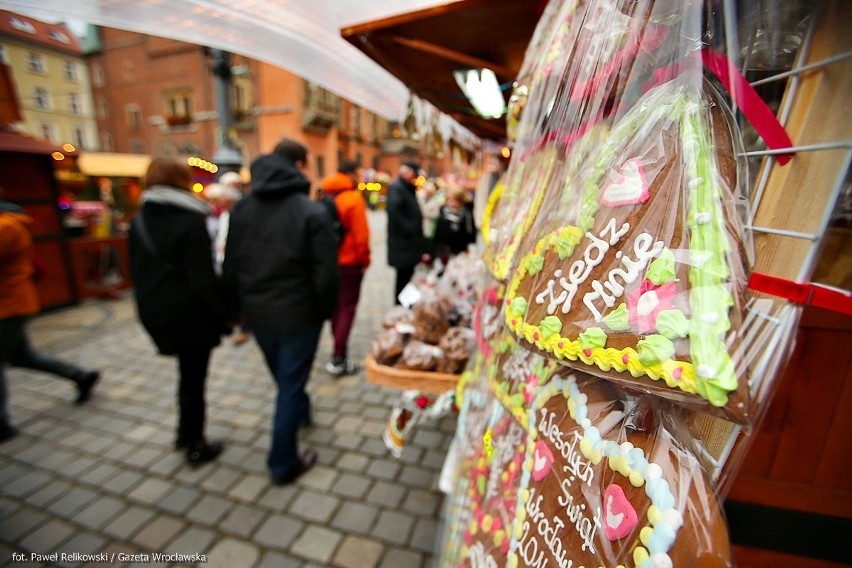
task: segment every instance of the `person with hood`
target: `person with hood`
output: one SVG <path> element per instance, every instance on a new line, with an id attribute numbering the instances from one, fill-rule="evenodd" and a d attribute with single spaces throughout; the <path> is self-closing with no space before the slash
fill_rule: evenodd
<path id="1" fill-rule="evenodd" d="M 223 293 L 214 270 L 214 260 L 211 254 L 211 241 L 205 221 L 211 211 L 209 205 L 192 193 L 192 170 L 186 162 L 175 158 L 159 157 L 151 161 L 146 174 L 141 210 L 132 223 L 128 237 L 128 248 L 138 317 L 161 355 L 176 355 L 178 366 L 178 398 L 179 416 L 175 448 L 185 451 L 188 464 L 194 468 L 215 459 L 223 450 L 222 442 L 207 442 L 204 435 L 206 410 L 205 385 L 212 349 L 219 344 L 221 335 L 228 333 Z"/>
<path id="2" fill-rule="evenodd" d="M 310 183 L 303 171 L 307 164 L 307 148 L 294 140 L 282 139 L 271 154 L 259 157 L 251 165 L 251 192 L 232 208 L 223 271 L 230 310 L 234 319 L 241 317 L 251 328 L 277 386 L 276 406 L 272 427 L 272 439 L 267 460 L 272 482 L 277 485 L 290 484 L 313 466 L 318 457 L 313 449 L 299 455 L 297 433 L 300 426 L 310 424 L 310 401 L 305 389 L 311 371 L 324 321 L 332 315 L 338 295 L 337 248 L 332 223 L 324 207 L 309 197 Z"/>
<path id="3" fill-rule="evenodd" d="M 423 233 L 423 219 L 416 195 L 416 187 L 413 182 L 419 176 L 419 165 L 415 162 L 404 162 L 400 168 L 398 177 L 389 185 L 387 199 L 387 214 L 388 218 L 387 235 L 388 264 L 396 269 L 395 303 L 400 304 L 399 295 L 412 278 L 416 266 L 427 251 L 426 240 Z"/>
<path id="4" fill-rule="evenodd" d="M 32 237 L 28 229 L 34 222 L 21 208 L 10 202 L 0 201 L 0 443 L 10 439 L 17 434 L 17 429 L 12 425 L 8 410 L 8 395 L 4 369 L 6 364 L 48 372 L 71 380 L 75 383 L 78 393 L 76 401 L 80 405 L 90 398 L 91 392 L 100 375 L 97 371 L 84 370 L 70 363 L 41 354 L 33 349 L 26 334 L 26 321 L 41 309 L 34 280 L 34 273 Z"/>
<path id="5" fill-rule="evenodd" d="M 348 340 L 354 322 L 363 276 L 371 261 L 370 254 L 370 234 L 368 225 L 366 204 L 356 186 L 355 176 L 357 169 L 357 163 L 351 160 L 344 160 L 340 165 L 337 173 L 324 179 L 321 184 L 323 194 L 331 196 L 336 207 L 343 234 L 337 253 L 338 260 L 339 290 L 336 308 L 331 317 L 331 328 L 334 341 L 332 356 L 325 368 L 331 375 L 340 376 L 353 374 L 359 371 L 358 364 L 348 359 Z"/>

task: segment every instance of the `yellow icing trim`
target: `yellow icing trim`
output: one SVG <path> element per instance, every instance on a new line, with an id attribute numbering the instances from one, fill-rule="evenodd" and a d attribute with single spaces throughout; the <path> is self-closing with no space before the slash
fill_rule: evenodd
<path id="1" fill-rule="evenodd" d="M 503 176 L 497 183 L 490 194 L 483 212 L 483 216 L 480 229 L 484 244 L 486 245 L 490 244 L 490 219 L 502 196 L 504 190 L 505 176 Z"/>

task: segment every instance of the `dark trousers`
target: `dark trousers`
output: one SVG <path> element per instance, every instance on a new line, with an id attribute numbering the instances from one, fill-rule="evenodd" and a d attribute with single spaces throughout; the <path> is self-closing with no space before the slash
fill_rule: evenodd
<path id="1" fill-rule="evenodd" d="M 394 299 L 396 304 L 400 304 L 399 295 L 406 285 L 410 282 L 415 270 L 415 266 L 396 267 L 396 272 L 395 295 Z"/>
<path id="2" fill-rule="evenodd" d="M 294 333 L 272 333 L 253 330 L 254 336 L 264 355 L 265 359 L 277 385 L 276 407 L 272 427 L 272 440 L 268 456 L 267 463 L 272 479 L 280 479 L 294 473 L 299 466 L 299 459 L 297 436 L 299 426 L 310 417 L 310 401 L 305 389 L 311 371 L 323 323 L 306 325 L 305 330 Z"/>
<path id="3" fill-rule="evenodd" d="M 24 327 L 21 332 L 20 337 L 7 360 L 13 366 L 32 369 L 53 374 L 77 382 L 86 371 L 74 364 L 41 354 L 32 348 Z"/>
<path id="4" fill-rule="evenodd" d="M 361 286 L 365 270 L 360 266 L 339 266 L 339 294 L 336 308 L 331 317 L 331 326 L 334 343 L 332 356 L 336 358 L 346 358 L 348 351 L 348 341 L 355 317 L 356 310 L 359 299 Z"/>
<path id="5" fill-rule="evenodd" d="M 17 316 L 0 320 L 0 427 L 11 426 L 10 418 L 8 412 L 8 392 L 5 377 L 5 367 L 20 340 L 24 333 L 26 317 Z"/>
<path id="6" fill-rule="evenodd" d="M 177 354 L 179 378 L 178 385 L 178 401 L 179 413 L 177 437 L 177 442 L 190 448 L 204 441 L 204 429 L 206 409 L 205 390 L 205 385 L 209 361 L 212 349 L 208 348 L 197 349 L 182 351 Z"/>

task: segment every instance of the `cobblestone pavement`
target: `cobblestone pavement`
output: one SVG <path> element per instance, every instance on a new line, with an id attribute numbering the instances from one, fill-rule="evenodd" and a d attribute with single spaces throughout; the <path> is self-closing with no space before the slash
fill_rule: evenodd
<path id="1" fill-rule="evenodd" d="M 208 567 L 282 567 L 401 568 L 431 566 L 439 534 L 443 497 L 436 484 L 456 422 L 452 416 L 420 424 L 399 460 L 391 457 L 380 436 L 399 391 L 369 384 L 362 374 L 335 380 L 323 370 L 331 349 L 330 331 L 325 329 L 309 386 L 316 424 L 303 432 L 302 445 L 319 451 L 319 464 L 293 486 L 272 487 L 265 468 L 275 387 L 254 342 L 235 347 L 228 338 L 214 353 L 208 385 L 208 438 L 224 440 L 227 448 L 218 461 L 195 470 L 185 467 L 182 454 L 172 450 L 176 420 L 176 362 L 158 355 L 136 319 L 130 293 L 118 300 L 96 300 L 42 314 L 29 323 L 32 343 L 42 351 L 104 372 L 91 402 L 77 408 L 72 383 L 33 371 L 7 369 L 12 419 L 22 434 L 0 446 L 0 566 L 21 566 L 12 554 L 79 554 L 108 553 L 113 565 L 142 566 L 190 565 L 157 561 L 153 553 L 206 554 Z M 392 302 L 393 271 L 386 266 L 384 212 L 370 212 L 374 262 L 366 276 L 349 355 L 362 359 Z M 29 566 L 102 565 L 61 557 L 34 561 Z M 120 554 L 149 554 L 135 560 Z"/>

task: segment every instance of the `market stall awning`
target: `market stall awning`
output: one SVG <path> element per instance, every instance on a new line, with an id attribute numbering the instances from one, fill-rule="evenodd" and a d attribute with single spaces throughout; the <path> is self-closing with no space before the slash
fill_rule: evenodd
<path id="1" fill-rule="evenodd" d="M 88 176 L 123 177 L 140 178 L 144 176 L 151 161 L 151 156 L 145 155 L 92 152 L 80 152 L 77 163 L 80 172 Z"/>
<path id="2" fill-rule="evenodd" d="M 476 113 L 456 82 L 454 70 L 489 68 L 495 73 L 504 90 L 504 99 L 508 101 L 512 83 L 517 77 L 544 3 L 531 0 L 465 0 L 342 28 L 342 36 L 401 80 L 413 93 L 429 102 L 481 138 L 496 139 L 505 137 L 505 118 L 483 118 Z"/>
<path id="3" fill-rule="evenodd" d="M 153 0 L 0 0 L 0 8 L 28 15 L 42 20 L 90 23 L 175 39 L 236 53 L 266 62 L 288 70 L 388 119 L 397 120 L 402 117 L 409 99 L 409 91 L 403 83 L 341 37 L 339 30 L 356 22 L 375 20 L 438 5 L 446 4 L 446 0 L 259 0 L 175 0 L 166 2 Z M 495 41 L 500 42 L 499 34 L 495 33 Z"/>

